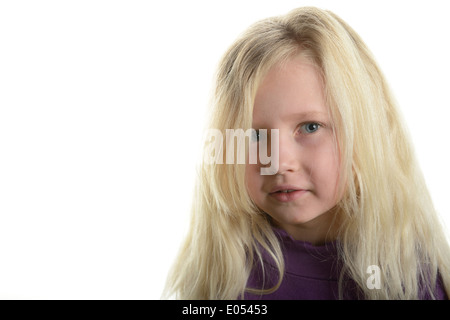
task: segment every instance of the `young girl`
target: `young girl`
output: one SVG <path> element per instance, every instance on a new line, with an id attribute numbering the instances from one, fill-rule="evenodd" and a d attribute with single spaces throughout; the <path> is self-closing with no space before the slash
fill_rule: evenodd
<path id="1" fill-rule="evenodd" d="M 248 144 L 260 143 L 277 144 L 278 162 L 275 174 L 263 175 L 260 169 L 269 165 L 259 161 L 255 164 L 247 160 L 245 165 L 220 161 L 200 166 L 189 233 L 168 279 L 166 293 L 182 299 L 447 299 L 450 291 L 450 250 L 413 152 L 408 136 L 385 80 L 368 49 L 357 34 L 343 21 L 331 12 L 309 7 L 294 10 L 286 15 L 263 20 L 250 27 L 228 50 L 220 63 L 209 127 L 224 133 L 228 129 L 255 129 L 256 135 Z M 265 142 L 260 129 L 278 129 L 276 137 L 269 134 Z M 235 146 L 230 141 L 224 144 L 224 153 Z"/>

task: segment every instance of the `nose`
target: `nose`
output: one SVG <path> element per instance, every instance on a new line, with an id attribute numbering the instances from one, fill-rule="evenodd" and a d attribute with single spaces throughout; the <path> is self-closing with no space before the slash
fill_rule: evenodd
<path id="1" fill-rule="evenodd" d="M 279 168 L 277 174 L 284 174 L 288 172 L 297 172 L 300 168 L 300 158 L 298 152 L 298 147 L 296 143 L 295 138 L 287 134 L 282 134 L 280 129 L 279 144 Z"/>

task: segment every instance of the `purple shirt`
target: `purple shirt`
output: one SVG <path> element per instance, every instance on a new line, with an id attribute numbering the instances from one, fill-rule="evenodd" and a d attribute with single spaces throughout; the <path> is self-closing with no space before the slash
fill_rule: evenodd
<path id="1" fill-rule="evenodd" d="M 293 239 L 285 230 L 274 229 L 281 241 L 281 245 L 285 262 L 285 273 L 280 287 L 273 293 L 262 295 L 257 294 L 245 293 L 244 300 L 251 300 L 265 299 L 270 300 L 301 300 L 305 299 L 314 300 L 332 300 L 339 299 L 338 290 L 338 285 L 340 270 L 340 264 L 337 253 L 336 242 L 331 242 L 321 246 L 314 246 L 308 242 L 300 241 Z M 278 272 L 272 260 L 266 255 L 264 255 L 265 265 L 264 277 L 263 272 L 259 263 L 252 271 L 248 280 L 247 287 L 259 289 L 263 287 L 267 289 L 272 287 L 276 284 L 278 277 Z M 344 280 L 343 299 L 363 299 L 361 292 L 357 285 L 351 279 Z M 442 281 L 439 276 L 437 284 L 436 293 L 437 299 L 448 299 L 442 284 Z M 429 299 L 430 297 L 425 294 L 420 294 L 421 299 Z M 367 274 L 368 279 L 371 274 Z"/>

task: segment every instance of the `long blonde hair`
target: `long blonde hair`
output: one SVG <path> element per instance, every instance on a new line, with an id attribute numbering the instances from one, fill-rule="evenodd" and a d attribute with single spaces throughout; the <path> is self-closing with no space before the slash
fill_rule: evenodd
<path id="1" fill-rule="evenodd" d="M 338 204 L 339 224 L 339 254 L 343 262 L 342 273 L 354 280 L 366 299 L 418 299 L 419 289 L 427 290 L 432 298 L 438 271 L 442 278 L 446 291 L 450 293 L 450 251 L 444 231 L 434 208 L 413 152 L 411 143 L 385 79 L 368 49 L 358 35 L 343 21 L 331 12 L 311 7 L 294 10 L 283 16 L 265 19 L 251 26 L 226 52 L 219 65 L 210 119 L 208 127 L 221 130 L 236 128 L 251 128 L 255 93 L 264 76 L 273 65 L 297 54 L 303 54 L 320 68 L 324 82 L 326 100 L 335 129 L 336 139 L 341 159 L 341 188 L 345 189 L 344 197 Z M 266 215 L 252 202 L 245 188 L 245 165 L 217 164 L 200 164 L 198 174 L 189 232 L 168 278 L 165 295 L 183 299 L 235 299 L 243 297 L 249 275 L 256 259 L 262 264 L 262 250 L 268 252 L 277 265 L 279 272 L 278 284 L 268 292 L 274 291 L 281 283 L 284 271 L 283 255 L 277 238 Z M 369 265 L 378 265 L 382 274 L 381 289 L 369 289 L 366 284 Z M 343 297 L 344 282 L 340 281 L 340 297 Z"/>

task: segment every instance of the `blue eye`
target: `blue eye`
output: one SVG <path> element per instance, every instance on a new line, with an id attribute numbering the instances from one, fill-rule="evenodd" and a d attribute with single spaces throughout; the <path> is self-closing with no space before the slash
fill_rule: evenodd
<path id="1" fill-rule="evenodd" d="M 255 142 L 259 141 L 260 136 L 259 131 L 260 130 L 253 130 L 252 132 L 251 139 L 253 141 L 257 141 Z"/>
<path id="2" fill-rule="evenodd" d="M 254 141 L 258 142 L 260 138 L 259 130 L 253 129 L 252 132 L 251 136 L 251 140 Z"/>
<path id="3" fill-rule="evenodd" d="M 268 139 L 267 129 L 253 129 L 252 132 L 251 137 L 251 141 L 258 142 L 262 140 L 264 141 Z"/>
<path id="4" fill-rule="evenodd" d="M 318 123 L 314 122 L 310 122 L 302 125 L 301 128 L 302 132 L 309 134 L 312 133 L 316 132 L 320 127 L 321 125 Z"/>

